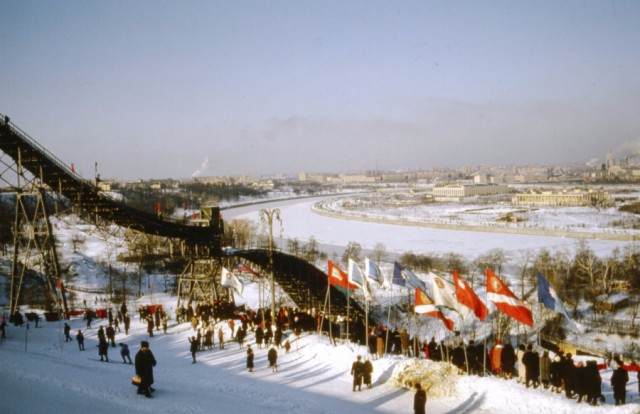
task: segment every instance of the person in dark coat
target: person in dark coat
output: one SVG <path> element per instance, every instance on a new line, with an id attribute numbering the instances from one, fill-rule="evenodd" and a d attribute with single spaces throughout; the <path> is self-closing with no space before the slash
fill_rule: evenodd
<path id="1" fill-rule="evenodd" d="M 533 350 L 533 346 L 529 344 L 522 358 L 523 365 L 525 366 L 525 381 L 527 389 L 531 384 L 535 389 L 540 385 L 539 376 L 540 366 L 539 368 L 540 361 L 539 354 Z"/>
<path id="2" fill-rule="evenodd" d="M 351 375 L 353 376 L 353 391 L 355 392 L 357 387 L 359 392 L 361 391 L 363 375 L 364 371 L 364 365 L 361 360 L 361 356 L 359 354 L 356 361 L 352 365 Z"/>
<path id="3" fill-rule="evenodd" d="M 123 343 L 119 343 L 120 349 L 120 353 L 123 360 L 123 363 L 127 363 L 127 358 L 129 364 L 133 364 L 130 356 L 130 352 L 128 347 L 129 346 Z"/>
<path id="4" fill-rule="evenodd" d="M 615 406 L 626 404 L 626 385 L 629 380 L 628 372 L 624 369 L 621 362 L 617 360 L 614 364 L 616 367 L 611 377 L 611 385 L 613 389 L 614 394 Z"/>
<path id="5" fill-rule="evenodd" d="M 125 329 L 125 333 L 127 336 L 130 328 L 130 317 L 127 312 L 124 312 L 123 315 L 123 321 Z"/>
<path id="6" fill-rule="evenodd" d="M 259 324 L 255 332 L 255 337 L 256 343 L 259 349 L 261 350 L 264 337 L 264 332 L 261 325 Z"/>
<path id="7" fill-rule="evenodd" d="M 366 387 L 370 389 L 371 387 L 372 389 L 372 378 L 373 366 L 371 362 L 368 358 L 366 358 L 364 363 L 363 364 L 363 381 Z"/>
<path id="8" fill-rule="evenodd" d="M 602 394 L 601 389 L 602 380 L 597 365 L 597 361 L 591 360 L 587 361 L 586 370 L 587 383 L 586 388 L 586 392 L 587 402 L 591 405 L 597 405 L 598 398 L 603 398 Z"/>
<path id="9" fill-rule="evenodd" d="M 104 336 L 99 338 L 98 351 L 99 351 L 100 361 L 104 361 L 109 362 L 108 355 L 108 343 L 104 337 Z"/>
<path id="10" fill-rule="evenodd" d="M 82 351 L 85 349 L 84 344 L 84 336 L 80 329 L 79 331 L 78 329 L 76 336 L 77 343 L 78 341 L 79 350 Z"/>
<path id="11" fill-rule="evenodd" d="M 156 361 L 153 354 L 149 348 L 149 343 L 146 341 L 142 341 L 140 350 L 138 352 L 135 357 L 135 374 L 141 377 L 141 381 L 138 387 L 137 393 L 145 395 L 146 398 L 151 398 L 151 392 L 156 391 L 152 386 L 154 382 L 153 369 L 156 365 Z"/>
<path id="12" fill-rule="evenodd" d="M 515 351 L 512 345 L 508 342 L 504 344 L 501 355 L 501 366 L 503 374 L 506 379 L 511 379 L 515 371 L 515 367 L 516 357 Z"/>
<path id="13" fill-rule="evenodd" d="M 116 347 L 115 338 L 115 330 L 110 324 L 106 329 L 106 335 L 108 339 L 109 343 L 110 342 L 112 347 Z"/>
<path id="14" fill-rule="evenodd" d="M 571 353 L 567 353 L 564 359 L 561 364 L 561 371 L 562 381 L 564 386 L 565 394 L 567 398 L 572 398 L 575 384 L 576 368 L 573 361 Z"/>
<path id="15" fill-rule="evenodd" d="M 69 323 L 65 323 L 64 326 L 64 328 L 65 342 L 72 341 L 72 339 L 70 335 L 71 327 L 67 324 Z"/>
<path id="16" fill-rule="evenodd" d="M 464 350 L 462 346 L 456 346 L 452 351 L 452 355 L 451 360 L 452 364 L 456 366 L 460 371 L 465 371 L 465 357 Z"/>
<path id="17" fill-rule="evenodd" d="M 578 396 L 577 401 L 578 403 L 582 402 L 583 398 L 586 399 L 588 386 L 588 376 L 587 369 L 583 362 L 579 361 L 576 367 L 574 372 L 575 372 L 573 384 L 573 394 Z"/>
<path id="18" fill-rule="evenodd" d="M 426 414 L 426 404 L 427 398 L 426 391 L 422 389 L 420 382 L 415 384 L 416 392 L 414 399 L 414 414 Z"/>
<path id="19" fill-rule="evenodd" d="M 252 372 L 254 367 L 254 354 L 252 349 L 250 345 L 248 345 L 247 348 L 247 357 L 246 364 L 249 371 L 250 372 Z"/>
<path id="20" fill-rule="evenodd" d="M 551 363 L 550 368 L 550 377 L 551 391 L 553 392 L 560 393 L 562 388 L 562 359 L 560 355 L 556 355 Z"/>
<path id="21" fill-rule="evenodd" d="M 188 339 L 190 343 L 190 350 L 192 357 L 192 363 L 195 364 L 196 362 L 196 353 L 198 349 L 198 342 L 196 337 L 195 336 L 193 337 L 189 337 Z"/>
<path id="22" fill-rule="evenodd" d="M 268 357 L 269 365 L 272 369 L 272 372 L 277 372 L 277 360 L 278 356 L 276 348 L 272 345 L 269 350 L 267 355 Z"/>

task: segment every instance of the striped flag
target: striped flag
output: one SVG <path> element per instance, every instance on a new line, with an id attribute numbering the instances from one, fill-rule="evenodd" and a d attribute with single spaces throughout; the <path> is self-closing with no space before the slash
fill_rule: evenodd
<path id="1" fill-rule="evenodd" d="M 415 289 L 415 307 L 414 309 L 415 313 L 423 314 L 440 319 L 448 330 L 453 330 L 454 324 L 453 320 L 446 318 L 444 314 L 438 309 L 433 300 L 429 298 L 425 292 L 419 289 Z"/>
<path id="2" fill-rule="evenodd" d="M 491 269 L 487 269 L 486 274 L 487 272 L 487 299 L 493 302 L 499 310 L 516 320 L 531 327 L 533 324 L 532 314 L 524 302 L 516 297 L 506 285 L 498 277 Z"/>

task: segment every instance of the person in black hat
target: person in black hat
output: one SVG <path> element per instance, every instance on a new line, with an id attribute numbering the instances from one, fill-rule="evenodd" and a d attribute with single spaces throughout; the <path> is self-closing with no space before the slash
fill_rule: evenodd
<path id="1" fill-rule="evenodd" d="M 153 354 L 149 348 L 149 343 L 146 341 L 142 341 L 140 350 L 138 352 L 135 357 L 135 373 L 142 378 L 138 388 L 137 394 L 144 394 L 147 398 L 151 398 L 151 393 L 156 390 L 151 386 L 154 382 L 153 373 L 153 369 L 156 365 L 156 361 Z"/>

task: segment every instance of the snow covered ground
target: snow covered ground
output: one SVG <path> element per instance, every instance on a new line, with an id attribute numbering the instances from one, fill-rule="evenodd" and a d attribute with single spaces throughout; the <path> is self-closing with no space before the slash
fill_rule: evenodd
<path id="1" fill-rule="evenodd" d="M 73 337 L 78 328 L 85 332 L 85 351 L 79 351 L 76 342 L 64 342 L 61 322 L 42 322 L 38 328 L 9 326 L 7 342 L 0 349 L 0 388 L 3 392 L 0 407 L 1 413 L 43 413 L 60 412 L 115 413 L 176 412 L 203 413 L 208 412 L 241 414 L 268 413 L 389 413 L 412 412 L 413 391 L 395 384 L 393 373 L 396 367 L 406 363 L 407 359 L 397 356 L 374 360 L 373 389 L 355 393 L 351 391 L 350 367 L 357 354 L 365 354 L 364 347 L 342 344 L 334 347 L 329 344 L 327 338 L 313 334 L 303 334 L 297 342 L 292 335 L 292 349 L 289 354 L 279 351 L 278 372 L 272 372 L 266 359 L 266 349 L 256 349 L 256 369 L 250 374 L 245 367 L 246 353 L 235 343 L 227 343 L 224 349 L 198 352 L 196 364 L 192 364 L 187 337 L 194 334 L 189 324 L 170 323 L 167 334 L 157 333 L 152 339 L 146 336 L 146 326 L 133 317 L 130 334 L 116 333 L 116 342 L 128 343 L 134 356 L 141 340 L 149 340 L 158 364 L 154 371 L 156 393 L 151 400 L 137 394 L 130 378 L 135 374 L 133 366 L 122 363 L 117 347 L 109 349 L 111 363 L 99 362 L 96 333 L 99 325 L 106 325 L 105 320 L 94 321 L 92 329 L 85 330 L 86 322 L 79 318 L 70 321 Z M 603 392 L 607 399 L 606 406 L 590 407 L 542 389 L 527 389 L 512 380 L 460 376 L 453 379 L 451 393 L 443 397 L 430 396 L 426 409 L 431 413 L 571 413 L 577 410 L 586 413 L 639 413 L 640 409 L 636 378 L 632 376 L 628 388 L 628 405 L 614 408 L 608 380 L 612 371 L 603 371 Z M 161 303 L 172 313 L 176 298 L 163 295 L 155 295 L 156 303 Z M 254 301 L 257 289 L 248 285 L 245 295 L 248 302 Z M 228 338 L 229 334 L 226 322 L 221 324 Z M 253 335 L 249 334 L 248 343 L 253 343 Z"/>
<path id="2" fill-rule="evenodd" d="M 327 251 L 342 254 L 346 245 L 351 241 L 359 243 L 365 249 L 373 249 L 377 243 L 382 243 L 390 254 L 400 255 L 410 251 L 419 254 L 435 254 L 458 253 L 470 260 L 495 248 L 503 249 L 511 255 L 511 259 L 517 260 L 522 251 L 529 250 L 536 252 L 544 248 L 554 251 L 573 251 L 578 243 L 576 239 L 561 237 L 542 236 L 441 229 L 346 220 L 318 215 L 312 212 L 312 207 L 320 199 L 303 199 L 277 202 L 224 210 L 222 214 L 227 223 L 234 219 L 245 219 L 260 223 L 259 210 L 263 208 L 280 208 L 283 225 L 281 232 L 278 225 L 274 225 L 274 236 L 277 245 L 286 248 L 286 240 L 296 238 L 305 243 L 313 236 Z M 588 244 L 595 253 L 602 256 L 609 255 L 616 247 L 623 249 L 632 242 L 604 240 L 587 240 Z M 571 215 L 565 215 L 565 220 L 570 220 Z"/>
<path id="3" fill-rule="evenodd" d="M 131 334 L 118 333 L 115 341 L 128 343 L 134 356 L 142 340 L 149 340 L 158 363 L 155 372 L 155 396 L 150 400 L 138 395 L 130 382 L 134 371 L 132 365 L 122 364 L 117 348 L 110 348 L 110 356 L 116 363 L 99 363 L 96 334 L 101 321 L 95 321 L 92 329 L 86 331 L 85 351 L 79 351 L 76 342 L 64 342 L 61 322 L 42 322 L 39 328 L 9 326 L 7 342 L 0 348 L 0 413 L 88 412 L 93 413 L 136 412 L 303 413 L 389 413 L 412 412 L 413 391 L 396 384 L 393 372 L 408 362 L 404 357 L 387 357 L 374 361 L 373 389 L 355 393 L 351 391 L 350 367 L 357 354 L 366 354 L 364 347 L 344 344 L 332 347 L 324 337 L 304 333 L 287 356 L 280 350 L 279 371 L 274 374 L 267 366 L 266 349 L 256 350 L 256 370 L 249 374 L 245 367 L 245 352 L 235 344 L 228 345 L 224 351 L 217 349 L 198 353 L 198 363 L 192 365 L 187 337 L 194 334 L 189 325 L 170 323 L 168 333 L 147 338 L 145 326 L 133 317 Z M 263 207 L 281 207 L 284 224 L 282 237 L 296 237 L 306 241 L 312 234 L 319 242 L 343 248 L 350 241 L 357 241 L 367 249 L 382 241 L 392 252 L 457 252 L 474 256 L 497 246 L 512 252 L 525 248 L 570 248 L 574 241 L 559 238 L 441 231 L 346 221 L 317 216 L 310 212 L 311 200 L 299 200 L 224 211 L 223 218 L 246 217 L 260 222 L 256 212 Z M 628 405 L 621 407 L 612 406 L 612 394 L 608 381 L 612 371 L 602 371 L 606 406 L 590 407 L 542 389 L 527 389 L 512 380 L 460 376 L 448 379 L 453 384 L 450 393 L 440 394 L 431 393 L 427 406 L 429 413 L 571 413 L 577 410 L 587 413 L 640 413 L 637 379 L 632 375 L 628 388 Z M 76 254 L 71 249 L 74 234 L 66 227 L 72 223 L 55 222 L 58 233 L 61 261 L 76 273 L 69 288 L 83 288 L 87 293 L 77 290 L 75 303 L 104 304 L 104 298 L 91 293 L 102 289 L 107 278 L 104 269 L 96 262 L 105 260 L 121 248 L 88 236 Z M 152 282 L 142 298 L 127 305 L 134 310 L 139 304 L 162 303 L 173 319 L 176 299 L 159 292 L 161 285 Z M 236 300 L 254 308 L 259 304 L 256 285 L 247 285 L 243 297 Z M 590 245 L 600 254 L 626 243 L 592 241 Z M 85 329 L 85 322 L 80 318 L 69 320 L 74 337 L 77 329 Z M 254 336 L 250 334 L 247 342 L 252 343 Z"/>

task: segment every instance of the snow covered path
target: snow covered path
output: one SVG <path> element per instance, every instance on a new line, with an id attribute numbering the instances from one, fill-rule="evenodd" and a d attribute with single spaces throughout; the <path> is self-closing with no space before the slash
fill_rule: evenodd
<path id="1" fill-rule="evenodd" d="M 235 343 L 229 344 L 224 351 L 217 349 L 197 353 L 197 364 L 192 364 L 186 338 L 194 333 L 188 324 L 170 326 L 168 335 L 160 333 L 148 340 L 159 364 L 154 371 L 156 393 L 151 400 L 139 396 L 130 381 L 134 371 L 133 366 L 121 362 L 118 348 L 110 348 L 110 357 L 115 363 L 98 362 L 96 333 L 100 321 L 95 321 L 93 329 L 86 332 L 85 351 L 80 352 L 75 341 L 66 343 L 61 338 L 62 327 L 57 323 L 43 323 L 41 328 L 29 328 L 27 349 L 25 353 L 25 328 L 9 327 L 9 338 L 0 351 L 0 388 L 4 391 L 0 407 L 2 413 L 21 413 L 82 412 L 95 414 L 120 412 L 133 413 L 268 413 L 396 413 L 412 411 L 413 392 L 391 385 L 388 380 L 395 365 L 405 359 L 398 357 L 390 357 L 374 361 L 373 389 L 352 393 L 349 371 L 351 363 L 362 348 L 343 345 L 335 347 L 328 345 L 326 338 L 304 334 L 288 355 L 280 351 L 279 372 L 273 373 L 268 367 L 265 349 L 256 349 L 256 369 L 250 374 L 245 367 L 245 351 Z M 427 404 L 429 413 L 563 413 L 573 413 L 577 409 L 585 413 L 640 413 L 635 377 L 628 384 L 630 404 L 614 408 L 611 404 L 611 391 L 605 386 L 604 390 L 609 402 L 607 406 L 589 407 L 545 390 L 526 389 L 512 381 L 490 378 L 462 377 L 458 384 L 457 396 L 445 399 L 430 398 Z M 129 344 L 133 355 L 137 352 L 140 340 L 146 339 L 145 326 L 136 320 L 128 337 L 119 332 L 115 339 Z M 85 327 L 84 320 L 71 320 L 72 334 Z"/>

